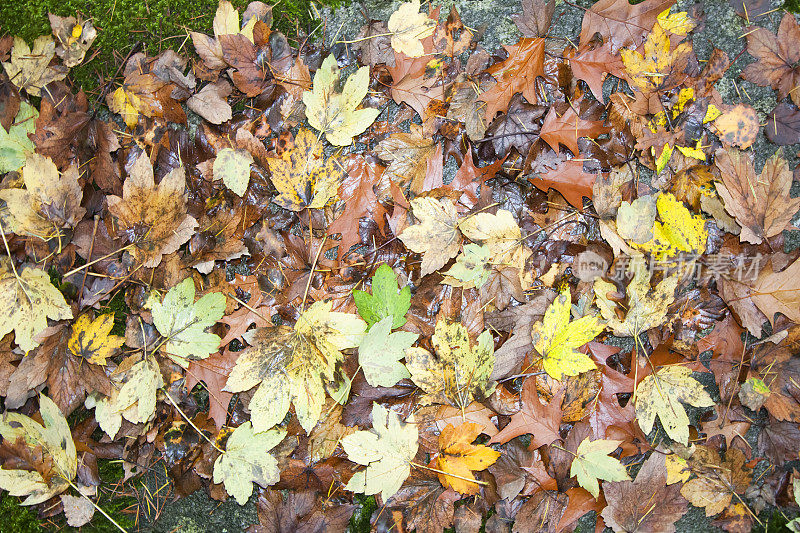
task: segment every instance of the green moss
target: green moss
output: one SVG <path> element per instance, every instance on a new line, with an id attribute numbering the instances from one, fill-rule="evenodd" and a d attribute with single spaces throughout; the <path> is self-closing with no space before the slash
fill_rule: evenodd
<path id="1" fill-rule="evenodd" d="M 30 508 L 19 505 L 19 499 L 5 493 L 0 496 L 0 532 L 29 533 L 33 533 L 41 531 L 41 529 L 35 511 Z"/>
<path id="2" fill-rule="evenodd" d="M 151 55 L 168 48 L 187 51 L 192 49 L 188 31 L 211 33 L 212 21 L 218 4 L 218 0 L 19 0 L 0 3 L 1 33 L 19 35 L 30 43 L 39 35 L 51 33 L 47 13 L 63 16 L 70 15 L 93 19 L 98 35 L 83 64 L 73 69 L 70 78 L 76 86 L 82 87 L 88 92 L 97 91 L 100 84 L 113 76 L 121 62 L 135 45 L 141 42 L 144 50 Z M 275 28 L 290 35 L 295 34 L 297 28 L 306 29 L 313 28 L 314 6 L 341 4 L 343 0 L 323 0 L 319 2 L 304 0 L 283 0 L 274 8 Z M 233 5 L 242 11 L 247 4 L 247 0 L 232 0 Z"/>
<path id="3" fill-rule="evenodd" d="M 800 12 L 800 0 L 786 0 L 783 6 L 786 10 L 796 14 Z"/>

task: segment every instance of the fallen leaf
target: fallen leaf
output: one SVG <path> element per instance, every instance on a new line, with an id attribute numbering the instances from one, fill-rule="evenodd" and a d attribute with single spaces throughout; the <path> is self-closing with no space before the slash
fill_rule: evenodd
<path id="1" fill-rule="evenodd" d="M 165 340 L 163 349 L 167 355 L 177 363 L 186 368 L 191 360 L 204 359 L 219 348 L 220 336 L 204 331 L 221 319 L 225 309 L 225 295 L 217 292 L 208 293 L 196 302 L 194 280 L 187 278 L 170 290 L 161 302 L 155 300 L 151 310 L 154 324 Z"/>
<path id="2" fill-rule="evenodd" d="M 345 174 L 345 169 L 334 156 L 324 160 L 322 153 L 322 145 L 310 130 L 301 129 L 295 138 L 293 147 L 283 152 L 280 158 L 271 157 L 267 159 L 272 175 L 272 183 L 280 194 L 271 200 L 281 207 L 294 211 L 301 211 L 306 208 L 315 209 L 323 208 L 336 194 L 341 181 Z"/>
<path id="3" fill-rule="evenodd" d="M 56 53 L 66 67 L 74 67 L 82 63 L 86 53 L 97 36 L 97 32 L 91 21 L 81 21 L 72 16 L 62 17 L 50 13 L 48 14 L 52 32 L 59 44 L 56 49 Z"/>
<path id="4" fill-rule="evenodd" d="M 697 407 L 709 407 L 716 404 L 704 389 L 701 383 L 691 376 L 692 372 L 689 368 L 678 366 L 670 366 L 662 369 L 655 373 L 645 377 L 636 390 L 636 412 L 638 423 L 644 433 L 649 434 L 653 427 L 655 418 L 658 417 L 665 431 L 670 438 L 687 446 L 689 437 L 689 419 L 681 402 Z"/>
<path id="5" fill-rule="evenodd" d="M 557 380 L 561 380 L 565 376 L 575 376 L 579 374 L 597 368 L 589 356 L 576 350 L 596 337 L 605 328 L 595 316 L 584 316 L 574 321 L 570 321 L 571 296 L 567 287 L 548 308 L 544 315 L 543 320 L 533 325 L 531 332 L 534 347 L 542 357 L 542 365 L 547 374 Z"/>
<path id="6" fill-rule="evenodd" d="M 250 180 L 251 165 L 254 161 L 253 156 L 245 150 L 238 149 L 224 148 L 218 152 L 213 164 L 213 174 L 215 179 L 222 179 L 223 183 L 232 191 L 239 196 L 244 196 Z"/>
<path id="7" fill-rule="evenodd" d="M 726 452 L 724 462 L 715 449 L 699 445 L 687 462 L 690 470 L 698 476 L 682 484 L 681 493 L 693 506 L 704 508 L 706 516 L 713 516 L 722 512 L 730 506 L 735 497 L 740 501 L 752 478 L 752 469 L 746 466 L 746 459 L 742 451 L 734 447 L 729 448 Z"/>
<path id="8" fill-rule="evenodd" d="M 439 478 L 444 487 L 449 487 L 462 494 L 478 494 L 479 486 L 472 472 L 484 470 L 493 464 L 502 454 L 486 446 L 470 444 L 483 432 L 481 426 L 475 423 L 467 422 L 455 427 L 449 423 L 439 436 L 439 450 L 434 464 L 443 473 L 438 473 Z"/>
<path id="9" fill-rule="evenodd" d="M 458 228 L 458 214 L 452 201 L 447 198 L 440 200 L 430 197 L 418 197 L 411 201 L 412 213 L 419 222 L 406 228 L 398 237 L 407 248 L 423 255 L 420 274 L 424 276 L 438 270 L 459 252 L 461 241 L 461 235 Z"/>
<path id="10" fill-rule="evenodd" d="M 606 524 L 617 533 L 639 532 L 644 533 L 674 533 L 676 529 L 675 524 L 687 509 L 687 503 L 680 493 L 680 487 L 676 485 L 666 485 L 667 473 L 664 454 L 652 453 L 639 470 L 634 481 L 610 482 L 603 483 L 603 492 L 608 505 L 603 510 L 601 514 Z"/>
<path id="11" fill-rule="evenodd" d="M 232 115 L 232 109 L 226 100 L 232 91 L 231 85 L 223 80 L 208 84 L 187 100 L 187 107 L 208 121 L 213 124 L 221 124 L 231 119 Z"/>
<path id="12" fill-rule="evenodd" d="M 491 334 L 488 330 L 479 335 L 475 346 L 471 346 L 468 332 L 463 324 L 440 319 L 436 325 L 436 330 L 431 339 L 436 356 L 424 348 L 414 347 L 406 350 L 406 366 L 411 373 L 412 379 L 425 393 L 420 399 L 420 405 L 428 405 L 432 403 L 447 403 L 464 408 L 474 399 L 483 399 L 493 391 L 495 383 L 489 379 L 494 365 L 493 344 Z"/>
<path id="13" fill-rule="evenodd" d="M 395 412 L 388 410 L 377 403 L 373 403 L 372 412 L 373 429 L 366 431 L 358 431 L 343 438 L 341 443 L 350 460 L 368 468 L 356 473 L 347 484 L 346 489 L 368 495 L 380 493 L 385 502 L 398 491 L 411 472 L 411 462 L 417 453 L 418 445 L 418 429 L 413 423 L 402 423 Z"/>
<path id="14" fill-rule="evenodd" d="M 35 39 L 32 49 L 21 37 L 15 36 L 14 38 L 10 61 L 1 63 L 11 80 L 20 90 L 24 90 L 32 96 L 39 97 L 43 87 L 52 82 L 65 79 L 69 69 L 63 66 L 49 66 L 56 52 L 54 39 L 50 36 L 40 36 Z"/>
<path id="15" fill-rule="evenodd" d="M 517 44 L 504 46 L 509 56 L 506 60 L 492 65 L 487 71 L 498 83 L 480 95 L 479 99 L 486 103 L 485 117 L 488 124 L 494 119 L 497 112 L 507 108 L 514 94 L 521 93 L 529 103 L 534 104 L 538 101 L 536 93 L 536 78 L 544 75 L 544 38 L 522 38 Z"/>
<path id="16" fill-rule="evenodd" d="M 353 141 L 353 137 L 365 131 L 380 113 L 379 109 L 367 108 L 357 109 L 367 93 L 369 81 L 369 67 L 361 67 L 347 78 L 341 93 L 334 91 L 339 79 L 339 70 L 335 57 L 329 54 L 316 72 L 312 90 L 303 92 L 303 101 L 306 106 L 306 116 L 311 126 L 325 135 L 329 143 L 338 146 L 349 146 Z"/>
<path id="17" fill-rule="evenodd" d="M 394 50 L 413 58 L 422 56 L 425 52 L 421 40 L 432 35 L 436 27 L 436 22 L 425 14 L 420 12 L 420 0 L 401 3 L 388 19 L 387 27 L 391 35 L 391 45 Z"/>
<path id="18" fill-rule="evenodd" d="M 564 145 L 572 152 L 575 157 L 579 156 L 578 137 L 595 137 L 608 132 L 610 128 L 603 126 L 604 120 L 587 120 L 579 117 L 572 105 L 568 105 L 560 115 L 556 110 L 556 106 L 551 106 L 544 120 L 540 133 L 540 138 L 551 146 L 555 152 L 559 153 L 560 144 Z"/>
<path id="19" fill-rule="evenodd" d="M 411 373 L 398 361 L 405 356 L 405 352 L 418 338 L 418 334 L 401 331 L 390 333 L 393 326 L 391 316 L 387 316 L 371 326 L 368 332 L 364 337 L 359 346 L 359 362 L 367 382 L 374 387 L 393 387 L 399 380 L 411 377 Z"/>
<path id="20" fill-rule="evenodd" d="M 521 393 L 521 408 L 517 413 L 513 414 L 510 421 L 501 431 L 491 438 L 490 443 L 505 443 L 520 435 L 531 434 L 531 448 L 537 448 L 551 443 L 560 438 L 559 433 L 562 416 L 561 404 L 563 397 L 563 390 L 554 395 L 548 404 L 542 403 L 536 389 L 536 380 L 528 379 L 523 386 Z"/>
<path id="21" fill-rule="evenodd" d="M 782 102 L 777 105 L 769 115 L 764 130 L 766 137 L 772 142 L 780 146 L 783 146 L 800 143 L 800 110 L 795 106 L 786 102 Z"/>
<path id="22" fill-rule="evenodd" d="M 782 19 L 776 35 L 761 27 L 754 27 L 747 35 L 747 51 L 758 60 L 746 66 L 741 73 L 742 77 L 751 82 L 761 86 L 769 86 L 778 91 L 778 99 L 781 100 L 790 96 L 795 105 L 800 105 L 800 92 L 796 89 L 800 84 L 800 50 L 790 43 L 800 40 L 800 28 L 793 14 L 785 13 Z"/>
<path id="23" fill-rule="evenodd" d="M 22 441 L 29 448 L 41 447 L 41 451 L 52 463 L 52 471 L 46 479 L 39 471 L 19 470 L 0 468 L 0 488 L 7 491 L 13 496 L 27 496 L 21 505 L 32 505 L 41 503 L 68 489 L 77 472 L 78 463 L 76 448 L 67 420 L 53 401 L 46 396 L 40 394 L 39 401 L 40 414 L 43 421 L 43 425 L 25 415 L 6 411 L 0 421 L 0 434 L 3 438 L 3 444 Z"/>
<path id="24" fill-rule="evenodd" d="M 92 320 L 87 312 L 78 317 L 72 327 L 72 332 L 67 345 L 68 349 L 77 357 L 81 357 L 93 364 L 102 365 L 107 364 L 107 359 L 117 354 L 124 343 L 124 337 L 109 334 L 114 325 L 114 313 L 103 314 Z"/>
<path id="25" fill-rule="evenodd" d="M 648 0 L 632 5 L 626 0 L 601 0 L 593 5 L 584 15 L 580 34 L 580 47 L 586 46 L 593 37 L 598 32 L 610 41 L 612 53 L 616 53 L 621 48 L 635 48 L 644 42 L 648 32 L 654 25 L 659 14 L 668 9 L 674 4 L 674 0 Z"/>
<path id="26" fill-rule="evenodd" d="M 366 324 L 355 315 L 332 311 L 332 302 L 316 302 L 299 316 L 294 328 L 287 326 L 264 327 L 244 333 L 244 339 L 251 345 L 242 352 L 229 376 L 224 390 L 231 392 L 242 392 L 259 385 L 249 405 L 257 430 L 266 430 L 283 420 L 291 404 L 294 404 L 296 415 L 302 427 L 309 433 L 320 419 L 325 396 L 324 383 L 333 381 L 335 365 L 343 359 L 341 350 L 358 346 L 366 329 Z"/>
<path id="27" fill-rule="evenodd" d="M 29 266 L 15 268 L 11 259 L 7 257 L 0 260 L 0 312 L 0 338 L 13 330 L 15 334 L 15 341 L 22 350 L 28 352 L 40 343 L 33 339 L 47 327 L 47 319 L 58 320 L 71 319 L 73 315 L 62 294 L 51 284 L 49 276 L 42 270 Z"/>
<path id="28" fill-rule="evenodd" d="M 353 298 L 357 306 L 359 315 L 365 320 L 370 328 L 383 319 L 392 316 L 391 329 L 402 327 L 406 322 L 405 316 L 409 309 L 411 300 L 411 286 L 404 286 L 402 290 L 398 287 L 397 278 L 392 268 L 386 264 L 382 264 L 376 270 L 371 282 L 372 294 L 359 290 L 353 290 Z"/>
<path id="29" fill-rule="evenodd" d="M 743 150 L 749 148 L 755 141 L 761 127 L 760 121 L 755 109 L 750 106 L 743 104 L 739 104 L 724 112 L 712 122 L 713 129 L 725 146 L 737 146 Z"/>
<path id="30" fill-rule="evenodd" d="M 724 201 L 726 210 L 735 217 L 741 228 L 740 241 L 756 244 L 761 243 L 763 239 L 772 237 L 785 230 L 800 207 L 800 199 L 792 198 L 790 193 L 792 175 L 785 160 L 776 153 L 766 162 L 760 175 L 756 175 L 750 157 L 735 150 L 717 151 L 716 162 L 721 171 L 722 183 L 717 182 L 717 190 Z"/>
<path id="31" fill-rule="evenodd" d="M 223 483 L 227 492 L 234 497 L 239 505 L 245 505 L 252 494 L 253 482 L 265 488 L 277 482 L 280 478 L 278 464 L 274 457 L 267 452 L 280 443 L 286 435 L 286 431 L 282 429 L 273 429 L 265 432 L 255 433 L 250 422 L 246 422 L 236 428 L 228 438 L 225 451 L 214 461 L 213 476 L 214 483 Z"/>
<path id="32" fill-rule="evenodd" d="M 22 100 L 13 123 L 7 131 L 0 125 L 0 172 L 18 171 L 25 163 L 27 156 L 33 152 L 35 147 L 28 134 L 35 132 L 35 122 L 39 115 L 38 111 L 33 106 Z"/>
<path id="33" fill-rule="evenodd" d="M 590 441 L 587 436 L 578 447 L 570 469 L 570 475 L 576 476 L 579 485 L 587 490 L 593 497 L 598 498 L 600 489 L 598 480 L 617 482 L 631 479 L 626 470 L 619 460 L 608 455 L 617 449 L 622 441 L 612 440 L 598 440 Z"/>
<path id="34" fill-rule="evenodd" d="M 133 163 L 124 184 L 123 197 L 108 195 L 108 211 L 115 217 L 119 225 L 119 232 L 132 246 L 129 251 L 144 267 L 154 268 L 160 264 L 163 256 L 174 252 L 191 237 L 198 223 L 186 210 L 185 176 L 183 167 L 172 169 L 156 186 L 152 167 L 146 153 L 143 152 Z"/>

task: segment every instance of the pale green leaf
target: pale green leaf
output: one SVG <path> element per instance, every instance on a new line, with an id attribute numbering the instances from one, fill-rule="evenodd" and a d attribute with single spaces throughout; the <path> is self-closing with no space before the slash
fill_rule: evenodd
<path id="1" fill-rule="evenodd" d="M 240 505 L 244 505 L 252 494 L 253 482 L 265 488 L 279 481 L 280 475 L 277 462 L 274 457 L 267 452 L 276 446 L 286 436 L 286 430 L 280 429 L 274 429 L 264 432 L 255 433 L 250 422 L 246 422 L 234 430 L 228 439 L 225 452 L 216 459 L 213 470 L 213 483 L 223 483 L 226 490 Z"/>
<path id="2" fill-rule="evenodd" d="M 35 131 L 35 121 L 38 116 L 36 109 L 25 101 L 22 101 L 14 123 L 7 131 L 0 125 L 0 173 L 19 170 L 25 163 L 27 155 L 34 152 L 34 145 L 27 135 Z"/>
<path id="3" fill-rule="evenodd" d="M 240 197 L 244 196 L 249 183 L 250 175 L 250 166 L 254 161 L 253 157 L 248 151 L 239 149 L 224 148 L 219 150 L 213 164 L 213 173 L 214 179 L 222 179 L 223 184 Z"/>
<path id="4" fill-rule="evenodd" d="M 345 488 L 354 492 L 370 495 L 380 493 L 385 501 L 397 492 L 410 473 L 411 463 L 418 450 L 418 431 L 416 425 L 412 423 L 405 424 L 401 422 L 397 413 L 389 411 L 378 403 L 373 403 L 372 415 L 373 429 L 366 431 L 358 431 L 342 438 L 341 443 L 350 460 L 367 467 L 364 471 L 355 473 Z"/>
<path id="5" fill-rule="evenodd" d="M 405 356 L 406 349 L 410 348 L 419 336 L 414 333 L 402 331 L 391 333 L 393 317 L 387 316 L 373 326 L 363 339 L 359 347 L 359 361 L 367 381 L 372 387 L 392 387 L 402 379 L 411 377 L 411 375 L 403 364 L 398 361 Z"/>
<path id="6" fill-rule="evenodd" d="M 590 441 L 588 436 L 579 445 L 571 466 L 570 475 L 576 477 L 579 485 L 585 489 L 596 498 L 599 496 L 599 486 L 598 479 L 609 481 L 619 481 L 630 480 L 628 473 L 619 460 L 608 455 L 618 448 L 622 441 L 614 440 L 600 440 Z"/>
<path id="7" fill-rule="evenodd" d="M 226 301 L 223 293 L 209 293 L 196 302 L 194 282 L 191 278 L 187 278 L 170 290 L 164 298 L 162 304 L 156 301 L 152 308 L 153 323 L 159 331 L 167 340 L 163 347 L 166 353 L 177 363 L 186 368 L 191 360 L 204 359 L 219 348 L 220 336 L 204 331 L 221 319 L 224 314 Z"/>

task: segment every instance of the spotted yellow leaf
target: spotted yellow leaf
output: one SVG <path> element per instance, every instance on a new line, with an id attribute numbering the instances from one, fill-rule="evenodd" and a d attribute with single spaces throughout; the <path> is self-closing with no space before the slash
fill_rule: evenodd
<path id="1" fill-rule="evenodd" d="M 590 356 L 575 350 L 596 337 L 604 328 L 597 316 L 584 316 L 577 320 L 570 322 L 571 298 L 569 288 L 565 288 L 546 310 L 542 322 L 535 323 L 531 330 L 531 335 L 534 347 L 543 359 L 542 363 L 545 371 L 553 378 L 559 380 L 565 376 L 575 376 L 579 374 L 597 368 Z"/>
<path id="2" fill-rule="evenodd" d="M 440 269 L 453 257 L 458 253 L 461 242 L 461 235 L 458 228 L 458 214 L 452 201 L 447 198 L 440 200 L 430 197 L 420 197 L 411 201 L 412 212 L 418 223 L 408 227 L 401 233 L 399 237 L 406 247 L 414 252 L 423 254 L 420 274 L 424 276 Z"/>
<path id="3" fill-rule="evenodd" d="M 714 401 L 704 389 L 701 383 L 692 377 L 692 371 L 688 368 L 681 366 L 672 366 L 663 368 L 657 372 L 644 378 L 637 388 L 635 409 L 638 423 L 643 432 L 647 435 L 652 429 L 657 416 L 666 433 L 672 440 L 687 445 L 689 437 L 689 419 L 681 402 L 697 407 L 708 407 L 714 405 Z"/>
<path id="4" fill-rule="evenodd" d="M 68 349 L 76 356 L 82 357 L 92 364 L 105 365 L 108 358 L 114 356 L 125 342 L 125 337 L 109 334 L 114 325 L 114 314 L 106 313 L 92 320 L 89 314 L 84 314 L 78 317 L 72 327 L 72 333 L 68 341 Z"/>
<path id="5" fill-rule="evenodd" d="M 294 327 L 285 326 L 267 327 L 249 331 L 243 335 L 250 346 L 242 352 L 227 380 L 224 390 L 231 392 L 242 392 L 258 386 L 249 404 L 255 431 L 263 431 L 282 421 L 292 404 L 302 427 L 309 433 L 320 419 L 325 398 L 325 384 L 334 381 L 334 367 L 344 359 L 341 350 L 358 347 L 366 330 L 366 323 L 356 315 L 332 311 L 332 302 L 316 302 L 298 317 Z"/>
<path id="6" fill-rule="evenodd" d="M 278 206 L 294 211 L 301 211 L 307 208 L 323 208 L 337 193 L 339 185 L 345 174 L 345 169 L 335 156 L 324 160 L 322 153 L 322 145 L 310 130 L 301 129 L 296 136 L 293 147 L 283 152 L 280 158 L 267 158 L 272 177 L 272 182 L 279 193 L 273 200 Z"/>
<path id="7" fill-rule="evenodd" d="M 656 204 L 658 214 L 661 222 L 655 221 L 653 228 L 653 238 L 638 248 L 651 253 L 657 260 L 662 261 L 673 258 L 682 252 L 689 254 L 701 255 L 705 250 L 708 233 L 705 224 L 705 219 L 700 215 L 694 215 L 682 202 L 678 201 L 672 193 L 662 193 L 659 197 Z"/>

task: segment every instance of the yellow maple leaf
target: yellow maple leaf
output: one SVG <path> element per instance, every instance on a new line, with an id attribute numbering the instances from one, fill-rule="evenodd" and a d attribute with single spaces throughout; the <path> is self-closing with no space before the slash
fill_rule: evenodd
<path id="1" fill-rule="evenodd" d="M 478 493 L 479 485 L 472 472 L 484 470 L 493 464 L 500 457 L 501 453 L 486 446 L 471 444 L 482 431 L 482 426 L 476 423 L 466 422 L 457 427 L 449 423 L 439 436 L 439 451 L 434 463 L 439 471 L 437 474 L 443 486 L 451 488 L 459 493 L 469 495 Z"/>
<path id="2" fill-rule="evenodd" d="M 567 286 L 548 308 L 543 317 L 543 321 L 535 324 L 530 331 L 534 347 L 542 356 L 542 364 L 544 369 L 553 379 L 560 380 L 564 375 L 573 376 L 597 368 L 590 356 L 575 349 L 594 339 L 604 328 L 597 316 L 584 316 L 577 320 L 570 322 L 571 295 Z"/>
<path id="3" fill-rule="evenodd" d="M 339 70 L 335 57 L 331 54 L 324 61 L 315 74 L 312 91 L 304 91 L 302 99 L 306 107 L 306 116 L 310 125 L 325 134 L 327 141 L 336 146 L 349 146 L 353 141 L 353 137 L 365 131 L 377 117 L 381 110 L 373 108 L 356 109 L 367 94 L 369 83 L 369 67 L 363 66 L 347 78 L 341 93 L 336 92 L 335 88 L 339 80 Z"/>
<path id="4" fill-rule="evenodd" d="M 310 130 L 300 129 L 294 141 L 294 147 L 283 152 L 280 158 L 266 158 L 272 175 L 272 182 L 279 193 L 273 200 L 278 206 L 294 211 L 301 211 L 307 208 L 322 208 L 336 195 L 339 185 L 345 174 L 343 165 L 334 157 L 324 160 L 322 153 L 322 145 Z"/>
<path id="5" fill-rule="evenodd" d="M 357 316 L 349 313 L 332 312 L 332 302 L 316 302 L 298 317 L 295 327 L 281 326 L 261 328 L 247 332 L 244 336 L 250 347 L 242 352 L 227 380 L 225 390 L 231 392 L 242 392 L 259 385 L 249 404 L 256 431 L 265 431 L 282 420 L 292 404 L 302 427 L 308 432 L 312 430 L 320 418 L 325 400 L 325 384 L 333 381 L 335 367 L 344 357 L 340 350 L 358 347 L 366 330 L 366 323 Z"/>
<path id="6" fill-rule="evenodd" d="M 91 363 L 105 365 L 108 358 L 116 354 L 125 341 L 124 337 L 109 334 L 114 325 L 114 314 L 106 313 L 92 320 L 88 313 L 80 316 L 72 326 L 72 334 L 68 341 L 67 347 L 74 355 L 82 357 Z"/>
<path id="7" fill-rule="evenodd" d="M 672 72 L 673 68 L 679 65 L 691 51 L 691 44 L 687 42 L 682 43 L 672 50 L 670 40 L 666 31 L 657 22 L 644 44 L 644 54 L 631 49 L 620 49 L 621 57 L 631 85 L 645 93 L 651 93 L 662 87 L 666 79 Z"/>
<path id="8" fill-rule="evenodd" d="M 700 215 L 694 215 L 682 202 L 678 201 L 672 193 L 664 193 L 659 196 L 656 205 L 658 214 L 662 222 L 654 221 L 653 232 L 653 239 L 637 247 L 652 254 L 659 262 L 675 257 L 681 252 L 700 255 L 704 253 L 708 234 L 705 224 L 705 219 Z"/>
<path id="9" fill-rule="evenodd" d="M 684 11 L 670 14 L 670 9 L 666 9 L 657 16 L 657 24 L 666 31 L 677 35 L 686 36 L 698 23 Z"/>
<path id="10" fill-rule="evenodd" d="M 482 212 L 466 218 L 459 223 L 459 228 L 466 237 L 475 242 L 488 247 L 491 256 L 490 263 L 498 265 L 514 267 L 523 270 L 527 259 L 531 252 L 523 247 L 523 241 L 520 228 L 509 211 L 501 209 L 495 214 Z"/>

